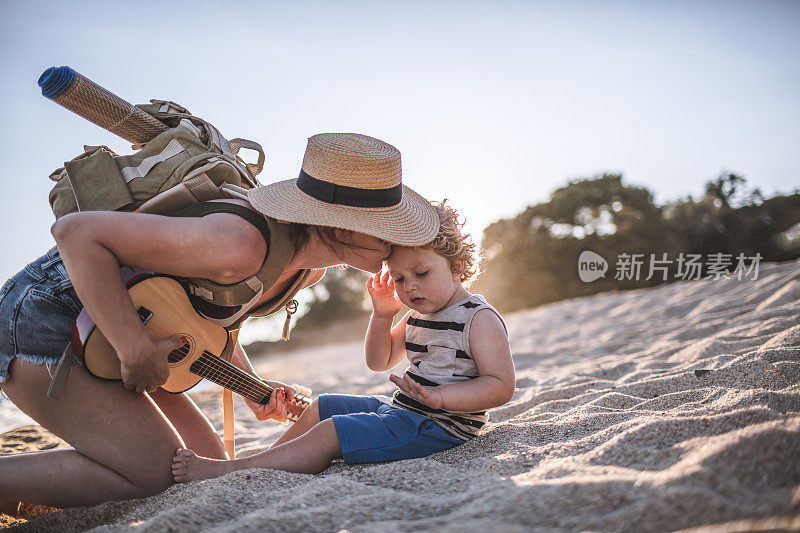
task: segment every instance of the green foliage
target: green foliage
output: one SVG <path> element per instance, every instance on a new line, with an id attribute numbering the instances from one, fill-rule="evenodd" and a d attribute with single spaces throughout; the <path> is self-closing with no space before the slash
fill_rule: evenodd
<path id="1" fill-rule="evenodd" d="M 485 229 L 482 243 L 486 253 L 482 268 L 484 272 L 472 286 L 505 312 L 534 306 L 548 302 L 606 291 L 650 286 L 677 278 L 677 259 L 680 253 L 702 254 L 703 258 L 716 253 L 751 256 L 760 253 L 764 262 L 794 259 L 799 253 L 783 249 L 779 234 L 800 220 L 800 194 L 764 199 L 759 190 L 746 191 L 744 177 L 729 173 L 724 173 L 706 184 L 704 196 L 698 203 L 689 198 L 661 207 L 654 204 L 653 196 L 647 189 L 623 184 L 621 175 L 605 174 L 588 179 L 576 180 L 555 191 L 548 202 L 531 206 L 514 218 L 497 221 Z M 584 250 L 591 250 L 609 260 L 609 271 L 605 277 L 589 283 L 581 282 L 577 272 L 578 258 Z M 614 279 L 615 261 L 621 254 L 645 254 L 640 279 Z M 649 272 L 651 254 L 656 261 L 665 257 L 670 261 L 665 278 L 660 271 Z"/>
<path id="2" fill-rule="evenodd" d="M 695 202 L 690 198 L 685 201 L 676 203 L 669 207 L 669 230 L 676 239 L 681 249 L 687 252 L 704 254 L 713 253 L 724 253 L 752 255 L 758 252 L 769 261 L 782 261 L 792 259 L 796 256 L 781 246 L 779 234 L 800 220 L 800 195 L 780 196 L 764 199 L 758 189 L 743 193 L 744 178 L 736 175 L 723 173 L 713 181 L 706 184 L 705 194 L 699 202 Z"/>

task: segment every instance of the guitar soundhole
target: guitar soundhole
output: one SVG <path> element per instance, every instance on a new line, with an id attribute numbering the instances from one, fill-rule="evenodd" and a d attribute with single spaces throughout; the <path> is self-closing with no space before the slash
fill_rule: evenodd
<path id="1" fill-rule="evenodd" d="M 169 353 L 168 359 L 168 363 L 173 364 L 177 363 L 187 357 L 191 350 L 190 341 L 187 342 L 181 346 L 177 349 Z"/>

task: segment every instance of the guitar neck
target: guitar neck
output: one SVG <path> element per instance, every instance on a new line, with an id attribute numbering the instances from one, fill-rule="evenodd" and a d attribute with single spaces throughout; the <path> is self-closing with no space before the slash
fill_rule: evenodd
<path id="1" fill-rule="evenodd" d="M 215 383 L 255 402 L 261 404 L 269 403 L 273 389 L 235 366 L 231 363 L 208 352 L 204 351 L 200 357 L 191 364 L 189 369 L 192 373 Z"/>

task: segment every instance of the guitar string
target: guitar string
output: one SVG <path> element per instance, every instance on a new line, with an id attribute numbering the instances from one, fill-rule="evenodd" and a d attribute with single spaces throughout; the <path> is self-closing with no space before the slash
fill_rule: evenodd
<path id="1" fill-rule="evenodd" d="M 239 389 L 243 391 L 258 395 L 258 399 L 250 398 L 257 402 L 267 395 L 267 401 L 274 389 L 250 375 L 226 361 L 224 361 L 215 356 L 204 353 L 199 359 L 208 366 L 213 374 L 229 385 L 239 385 Z"/>
<path id="2" fill-rule="evenodd" d="M 234 378 L 241 377 L 254 380 L 256 379 L 237 368 L 230 363 L 204 351 L 198 359 L 201 363 L 205 362 L 205 365 L 209 367 L 207 370 L 215 376 L 222 376 L 228 378 Z M 170 362 L 176 362 L 188 355 L 188 346 L 173 350 L 171 355 L 177 352 L 183 356 L 178 359 L 174 359 Z M 257 384 L 266 388 L 271 391 L 272 389 L 262 382 L 255 381 Z M 233 372 L 224 372 L 227 369 Z"/>
<path id="3" fill-rule="evenodd" d="M 216 370 L 207 368 L 200 374 L 205 378 L 210 380 L 225 388 L 238 393 L 245 397 L 257 403 L 266 403 L 267 399 L 265 394 L 262 394 L 257 391 L 244 390 L 244 389 L 240 387 L 238 382 L 230 380 L 223 376 Z"/>
<path id="4" fill-rule="evenodd" d="M 231 388 L 231 381 L 235 384 L 242 385 L 243 391 L 235 390 L 235 392 L 241 394 L 258 403 L 262 403 L 262 400 L 268 401 L 274 389 L 263 383 L 258 381 L 253 377 L 230 363 L 219 358 L 205 351 L 198 360 L 202 360 L 209 367 L 209 371 L 216 376 L 223 375 L 225 376 L 218 379 L 229 386 L 226 388 Z M 291 411 L 291 408 L 298 404 L 288 403 L 290 410 L 288 414 L 297 417 L 298 415 Z M 242 394 L 246 391 L 251 393 L 255 392 L 256 396 Z M 268 394 L 264 394 L 263 389 L 268 390 Z"/>
<path id="5" fill-rule="evenodd" d="M 262 383 L 257 382 L 253 383 L 249 381 L 256 379 L 234 368 L 230 368 L 219 359 L 213 356 L 209 357 L 205 352 L 198 360 L 206 366 L 208 376 L 216 378 L 214 381 L 233 389 L 254 401 L 259 402 L 266 396 L 269 397 L 272 391 L 270 387 Z"/>
<path id="6" fill-rule="evenodd" d="M 204 364 L 204 377 L 233 390 L 238 393 L 258 403 L 265 400 L 268 402 L 274 389 L 238 368 L 212 354 L 205 352 L 196 360 Z M 184 356 L 188 354 L 188 345 L 177 350 Z"/>
<path id="7" fill-rule="evenodd" d="M 246 380 L 256 380 L 229 363 L 205 352 L 196 361 L 201 364 L 199 375 L 224 386 L 227 385 L 229 389 L 231 386 L 240 385 L 241 394 L 257 402 L 261 401 L 265 394 L 264 388 L 271 394 L 272 389 L 265 384 L 256 381 L 254 385 L 248 385 Z"/>
<path id="8" fill-rule="evenodd" d="M 189 345 L 184 345 L 171 352 L 168 357 L 168 362 L 173 363 L 177 362 L 181 360 L 186 357 L 189 353 Z M 180 357 L 176 358 L 171 357 L 177 352 Z"/>
<path id="9" fill-rule="evenodd" d="M 241 388 L 250 392 L 255 392 L 263 395 L 265 390 L 270 393 L 274 390 L 267 385 L 227 362 L 220 359 L 215 356 L 205 353 L 200 357 L 201 361 L 207 365 L 213 374 L 225 380 L 229 384 L 236 384 L 241 385 Z"/>

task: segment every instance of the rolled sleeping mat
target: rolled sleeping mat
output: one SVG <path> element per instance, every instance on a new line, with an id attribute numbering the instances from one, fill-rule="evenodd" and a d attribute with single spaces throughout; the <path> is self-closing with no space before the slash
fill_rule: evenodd
<path id="1" fill-rule="evenodd" d="M 169 127 L 164 123 L 81 75 L 69 67 L 49 67 L 38 80 L 43 95 L 69 110 L 107 130 L 135 144 L 147 142 Z"/>

